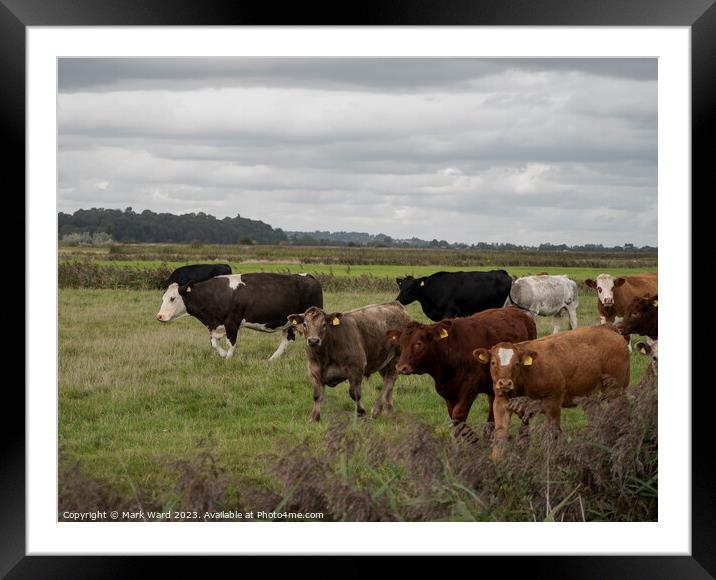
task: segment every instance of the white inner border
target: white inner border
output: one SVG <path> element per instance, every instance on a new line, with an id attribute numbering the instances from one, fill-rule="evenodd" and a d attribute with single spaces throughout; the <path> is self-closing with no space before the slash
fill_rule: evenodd
<path id="1" fill-rule="evenodd" d="M 356 553 L 445 554 L 691 554 L 691 467 L 691 373 L 690 120 L 690 28 L 446 27 L 288 27 L 112 27 L 70 28 L 28 27 L 27 32 L 27 304 L 26 322 L 27 420 L 27 554 L 113 554 Z M 56 165 L 56 58 L 63 56 L 290 56 L 659 57 L 658 117 L 659 121 L 659 244 L 661 332 L 660 390 L 659 411 L 659 521 L 655 523 L 584 523 L 562 524 L 500 523 L 331 523 L 323 522 L 255 524 L 241 523 L 58 523 L 56 486 L 57 416 L 57 305 L 48 289 L 48 270 L 57 260 Z M 44 328 L 43 339 L 30 342 L 30 329 Z"/>

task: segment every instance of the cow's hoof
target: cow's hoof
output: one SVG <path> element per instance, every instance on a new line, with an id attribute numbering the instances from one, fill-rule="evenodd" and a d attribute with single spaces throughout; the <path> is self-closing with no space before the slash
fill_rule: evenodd
<path id="1" fill-rule="evenodd" d="M 381 415 L 383 409 L 382 405 L 377 405 L 376 403 L 373 408 L 371 414 L 371 418 L 375 419 Z"/>
<path id="2" fill-rule="evenodd" d="M 320 422 L 320 413 L 311 413 L 311 415 L 309 417 L 309 423 L 315 423 Z"/>

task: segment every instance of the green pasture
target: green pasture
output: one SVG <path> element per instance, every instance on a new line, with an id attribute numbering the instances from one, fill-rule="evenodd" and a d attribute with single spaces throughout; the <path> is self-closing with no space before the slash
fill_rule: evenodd
<path id="1" fill-rule="evenodd" d="M 565 274 L 581 284 L 586 278 L 593 278 L 602 273 L 608 273 L 616 276 L 636 274 L 656 270 L 652 268 L 603 268 L 524 266 L 459 266 L 358 264 L 357 265 L 289 262 L 253 261 L 240 262 L 219 260 L 198 260 L 172 261 L 150 260 L 110 260 L 97 258 L 92 260 L 96 265 L 126 268 L 156 268 L 163 266 L 172 269 L 194 263 L 229 263 L 234 273 L 266 272 L 283 273 L 297 273 L 306 272 L 314 274 L 328 274 L 341 277 L 367 275 L 390 278 L 411 275 L 416 277 L 429 275 L 438 271 L 485 271 L 504 268 L 512 276 L 526 276 L 545 272 L 555 275 Z"/>
<path id="2" fill-rule="evenodd" d="M 354 407 L 345 384 L 327 390 L 322 407 L 322 424 L 312 424 L 307 421 L 312 402 L 302 340 L 291 345 L 283 359 L 269 363 L 267 359 L 277 347 L 280 335 L 241 330 L 234 358 L 224 361 L 210 347 L 207 330 L 191 316 L 165 325 L 153 319 L 161 304 L 161 291 L 64 289 L 59 291 L 59 446 L 68 458 L 80 459 L 91 475 L 114 481 L 125 494 L 132 494 L 134 489 L 168 489 L 175 483 L 171 463 L 186 457 L 204 440 L 212 439 L 220 464 L 236 477 L 273 485 L 266 471 L 266 454 L 288 449 L 305 439 L 318 442 L 332 418 L 352 415 Z M 432 379 L 426 376 L 399 377 L 395 389 L 395 417 L 367 419 L 367 425 L 389 441 L 418 421 L 429 425 L 449 443 L 450 432 L 444 403 L 434 390 Z M 231 263 L 235 271 L 330 271 L 339 276 L 366 273 L 380 276 L 423 275 L 441 268 L 389 266 L 324 266 L 281 263 Z M 326 293 L 325 309 L 342 310 L 395 299 L 395 294 L 343 293 Z M 588 325 L 598 322 L 595 296 L 580 296 L 579 324 Z M 480 433 L 487 414 L 487 397 L 479 396 L 468 420 Z M 381 386 L 378 374 L 365 381 L 362 394 L 365 407 L 369 410 Z M 585 422 L 581 409 L 563 410 L 563 428 L 567 434 Z M 600 273 L 590 270 L 549 267 L 550 273 L 567 273 L 579 280 Z M 632 381 L 637 383 L 647 363 L 646 356 L 632 354 Z M 538 319 L 540 336 L 552 331 L 552 319 Z M 416 303 L 408 307 L 413 319 L 427 321 Z M 512 274 L 535 273 L 535 269 L 508 268 Z"/>

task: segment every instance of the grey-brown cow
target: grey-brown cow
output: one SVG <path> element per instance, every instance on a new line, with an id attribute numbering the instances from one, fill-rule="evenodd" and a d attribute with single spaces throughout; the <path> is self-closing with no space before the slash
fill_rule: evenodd
<path id="1" fill-rule="evenodd" d="M 373 407 L 372 414 L 376 418 L 384 408 L 389 415 L 393 411 L 392 393 L 397 374 L 395 363 L 399 354 L 399 348 L 387 338 L 387 330 L 397 328 L 403 328 L 411 321 L 404 306 L 396 301 L 384 304 L 371 305 L 344 312 L 327 313 L 320 308 L 311 307 L 302 314 L 289 315 L 288 319 L 295 330 L 306 338 L 306 349 L 308 360 L 308 371 L 313 387 L 314 406 L 310 416 L 311 421 L 320 421 L 320 407 L 325 385 L 333 387 L 344 381 L 349 381 L 349 394 L 356 404 L 356 412 L 359 417 L 365 415 L 365 410 L 361 402 L 361 385 L 364 378 L 378 371 L 383 379 L 384 387 Z"/>

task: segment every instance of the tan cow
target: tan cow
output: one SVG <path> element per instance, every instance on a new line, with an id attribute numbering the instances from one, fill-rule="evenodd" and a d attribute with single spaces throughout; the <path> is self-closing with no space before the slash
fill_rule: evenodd
<path id="1" fill-rule="evenodd" d="M 575 406 L 574 398 L 588 395 L 600 389 L 611 399 L 621 394 L 628 385 L 630 377 L 629 352 L 623 337 L 611 326 L 598 325 L 547 336 L 538 339 L 516 343 L 502 342 L 488 350 L 483 348 L 474 349 L 473 356 L 480 362 L 489 365 L 495 394 L 493 409 L 495 420 L 495 434 L 492 458 L 497 458 L 500 453 L 500 447 L 507 439 L 511 413 L 507 402 L 514 397 L 527 397 L 540 400 L 553 433 L 560 433 L 561 407 Z"/>
<path id="2" fill-rule="evenodd" d="M 310 416 L 311 421 L 320 421 L 320 407 L 325 385 L 332 387 L 347 380 L 349 384 L 349 394 L 355 402 L 357 415 L 362 417 L 365 413 L 361 400 L 361 386 L 363 378 L 377 372 L 383 377 L 384 387 L 373 407 L 373 417 L 379 415 L 383 409 L 389 414 L 393 411 L 392 393 L 397 374 L 395 365 L 399 352 L 398 346 L 389 340 L 386 334 L 389 329 L 402 329 L 411 321 L 404 306 L 396 301 L 383 304 L 371 305 L 344 312 L 327 313 L 319 307 L 311 307 L 302 314 L 289 315 L 288 320 L 294 329 L 306 338 L 309 376 L 313 386 L 314 406 Z"/>

